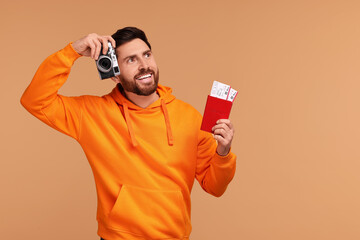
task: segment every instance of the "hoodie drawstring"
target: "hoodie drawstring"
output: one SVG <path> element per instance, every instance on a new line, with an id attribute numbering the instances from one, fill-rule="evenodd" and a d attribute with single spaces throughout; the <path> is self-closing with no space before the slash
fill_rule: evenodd
<path id="1" fill-rule="evenodd" d="M 173 137 L 170 123 L 169 118 L 168 112 L 166 106 L 165 102 L 162 98 L 161 101 L 161 105 L 164 115 L 167 131 L 168 142 L 169 146 L 172 146 L 173 144 Z"/>
<path id="2" fill-rule="evenodd" d="M 133 130 L 129 114 L 128 106 L 127 103 L 124 102 L 123 104 L 124 110 L 125 119 L 127 124 L 130 137 L 131 137 L 132 144 L 135 148 L 138 144 L 138 143 L 135 137 L 135 134 Z"/>
<path id="3" fill-rule="evenodd" d="M 132 127 L 131 120 L 129 112 L 127 103 L 125 102 L 123 102 L 123 106 L 125 118 L 125 120 L 127 124 L 129 133 L 132 143 L 132 144 L 134 147 L 138 146 L 138 143 L 135 137 L 135 135 L 134 131 Z M 168 145 L 171 146 L 173 146 L 173 136 L 170 123 L 169 117 L 165 102 L 162 98 L 161 100 L 161 107 L 164 115 L 167 132 Z"/>

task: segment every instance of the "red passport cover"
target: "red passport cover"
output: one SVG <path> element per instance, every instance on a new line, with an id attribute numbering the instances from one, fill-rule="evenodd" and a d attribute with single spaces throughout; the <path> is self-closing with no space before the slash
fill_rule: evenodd
<path id="1" fill-rule="evenodd" d="M 216 124 L 217 120 L 222 119 L 228 119 L 229 117 L 232 105 L 233 102 L 221 99 L 208 95 L 203 117 L 202 121 L 201 130 L 203 130 L 211 133 L 212 131 L 212 127 Z"/>

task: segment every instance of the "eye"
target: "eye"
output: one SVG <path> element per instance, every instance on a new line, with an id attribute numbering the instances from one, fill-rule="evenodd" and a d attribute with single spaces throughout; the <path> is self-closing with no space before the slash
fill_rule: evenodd
<path id="1" fill-rule="evenodd" d="M 149 52 L 145 54 L 145 57 L 148 58 L 151 56 L 151 53 Z"/>
<path id="2" fill-rule="evenodd" d="M 133 63 L 134 62 L 134 58 L 129 58 L 127 62 L 129 63 Z"/>

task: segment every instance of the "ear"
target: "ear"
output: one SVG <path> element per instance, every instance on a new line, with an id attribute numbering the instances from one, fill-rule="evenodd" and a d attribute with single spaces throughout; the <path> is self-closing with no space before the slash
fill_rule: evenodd
<path id="1" fill-rule="evenodd" d="M 116 83 L 120 83 L 120 81 L 119 76 L 115 76 L 110 78 Z"/>

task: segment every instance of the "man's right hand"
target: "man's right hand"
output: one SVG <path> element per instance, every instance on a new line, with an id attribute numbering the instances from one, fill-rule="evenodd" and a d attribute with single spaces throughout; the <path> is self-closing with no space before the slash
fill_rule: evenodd
<path id="1" fill-rule="evenodd" d="M 103 54 L 106 54 L 108 50 L 108 42 L 111 42 L 112 45 L 115 49 L 115 40 L 110 36 L 100 36 L 96 33 L 92 33 L 72 43 L 72 46 L 75 51 L 79 54 L 83 56 L 91 57 L 92 59 L 97 60 L 100 54 L 101 46 L 102 44 L 103 48 Z"/>

